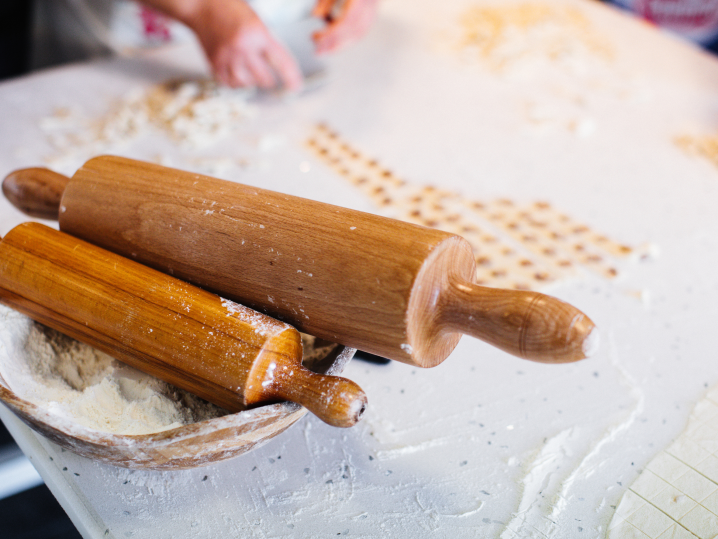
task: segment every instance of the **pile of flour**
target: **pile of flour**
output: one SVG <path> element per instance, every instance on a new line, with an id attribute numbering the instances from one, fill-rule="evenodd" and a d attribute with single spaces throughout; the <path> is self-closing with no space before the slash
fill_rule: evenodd
<path id="1" fill-rule="evenodd" d="M 118 362 L 106 354 L 39 324 L 0 304 L 0 375 L 8 387 L 21 398 L 82 425 L 103 432 L 138 435 L 157 432 L 224 415 L 228 412 L 193 395 Z"/>
<path id="2" fill-rule="evenodd" d="M 147 137 L 168 138 L 174 146 L 195 150 L 210 147 L 229 137 L 241 126 L 257 115 L 257 107 L 249 101 L 254 92 L 247 90 L 225 88 L 210 80 L 180 80 L 171 81 L 128 92 L 112 103 L 107 112 L 99 117 L 89 116 L 82 110 L 65 107 L 58 107 L 53 114 L 40 120 L 40 128 L 45 133 L 47 142 L 58 152 L 45 157 L 46 164 L 56 170 L 69 173 L 89 158 L 106 153 L 127 152 L 127 145 Z"/>
<path id="3" fill-rule="evenodd" d="M 10 388 L 17 396 L 53 413 L 95 430 L 117 434 L 135 435 L 154 433 L 225 415 L 230 413 L 194 395 L 121 363 L 104 353 L 33 321 L 0 303 L 0 383 Z M 338 345 L 318 340 L 302 333 L 304 364 L 311 364 L 325 357 Z"/>

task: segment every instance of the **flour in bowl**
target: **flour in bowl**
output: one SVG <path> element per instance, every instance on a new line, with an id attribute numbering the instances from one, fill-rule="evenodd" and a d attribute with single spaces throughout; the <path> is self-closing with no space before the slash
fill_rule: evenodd
<path id="1" fill-rule="evenodd" d="M 56 415 L 97 431 L 127 435 L 150 434 L 226 415 L 227 411 L 192 394 L 119 362 L 102 352 L 33 321 L 0 303 L 0 385 L 6 386 L 19 397 Z M 338 346 L 301 333 L 305 366 L 322 359 Z"/>
<path id="2" fill-rule="evenodd" d="M 123 364 L 104 353 L 39 324 L 0 304 L 0 374 L 6 385 L 21 398 L 61 416 L 67 417 L 86 427 L 105 432 L 136 435 L 157 432 L 224 415 L 228 412 L 189 393 Z"/>

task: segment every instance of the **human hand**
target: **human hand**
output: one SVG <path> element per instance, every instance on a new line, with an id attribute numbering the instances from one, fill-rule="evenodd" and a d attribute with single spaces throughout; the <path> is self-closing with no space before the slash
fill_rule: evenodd
<path id="1" fill-rule="evenodd" d="M 253 10 L 243 0 L 204 0 L 187 23 L 194 31 L 203 47 L 217 79 L 222 83 L 232 87 L 248 87 L 273 88 L 281 83 L 285 88 L 295 91 L 302 87 L 302 75 L 297 63 L 289 51 L 273 37 Z"/>
<path id="2" fill-rule="evenodd" d="M 333 52 L 348 42 L 362 37 L 369 30 L 375 14 L 378 0 L 330 0 L 318 0 L 312 12 L 313 16 L 327 20 L 327 26 L 312 35 L 317 54 Z M 340 5 L 338 14 L 333 11 Z"/>

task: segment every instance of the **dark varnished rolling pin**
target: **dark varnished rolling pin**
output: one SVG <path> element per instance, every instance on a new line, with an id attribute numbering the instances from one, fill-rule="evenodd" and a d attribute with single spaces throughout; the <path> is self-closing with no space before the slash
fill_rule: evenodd
<path id="1" fill-rule="evenodd" d="M 353 382 L 343 378 L 313 373 L 301 365 L 302 351 L 301 336 L 293 327 L 71 236 L 37 223 L 25 223 L 11 230 L 0 242 L 0 301 L 42 323 L 101 350 L 121 361 L 195 394 L 230 411 L 237 411 L 253 404 L 284 399 L 302 404 L 324 421 L 337 427 L 350 427 L 359 420 L 366 406 L 366 394 Z"/>
<path id="2" fill-rule="evenodd" d="M 63 231 L 286 321 L 309 334 L 413 365 L 430 368 L 444 361 L 464 334 L 470 334 L 516 356 L 542 362 L 569 362 L 587 357 L 598 342 L 592 321 L 572 305 L 536 292 L 495 289 L 474 284 L 475 262 L 470 244 L 460 236 L 370 214 L 126 158 L 103 156 L 87 161 L 70 179 L 43 169 L 23 169 L 10 174 L 2 184 L 6 197 L 17 207 L 37 217 L 58 217 Z"/>

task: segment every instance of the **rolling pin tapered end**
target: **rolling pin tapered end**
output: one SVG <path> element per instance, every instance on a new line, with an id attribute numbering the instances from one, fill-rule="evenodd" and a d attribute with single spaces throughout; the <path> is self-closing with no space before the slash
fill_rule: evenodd
<path id="1" fill-rule="evenodd" d="M 596 353 L 599 343 L 599 334 L 591 319 L 575 307 L 554 297 L 536 292 L 499 289 L 480 286 L 472 283 L 454 281 L 447 289 L 444 299 L 442 323 L 446 328 L 476 337 L 515 356 L 542 363 L 567 363 L 587 358 Z"/>
<path id="2" fill-rule="evenodd" d="M 595 354 L 599 345 L 599 334 L 591 319 L 575 307 L 554 297 L 534 292 L 526 292 L 526 306 L 523 315 L 523 323 L 520 329 L 520 357 L 542 363 L 563 363 L 576 361 L 587 358 Z"/>
<path id="3" fill-rule="evenodd" d="M 277 372 L 272 393 L 277 397 L 289 400 L 300 404 L 308 409 L 321 420 L 330 425 L 343 428 L 352 427 L 360 420 L 366 410 L 367 398 L 363 390 L 354 382 L 345 378 L 334 376 L 316 374 L 303 367 L 297 367 L 285 376 L 283 372 Z"/>
<path id="4" fill-rule="evenodd" d="M 54 220 L 58 219 L 60 207 L 60 202 L 69 178 L 46 168 L 36 168 L 17 169 L 6 176 L 2 184 L 2 191 L 6 198 L 18 209 L 27 215 L 36 218 Z"/>

